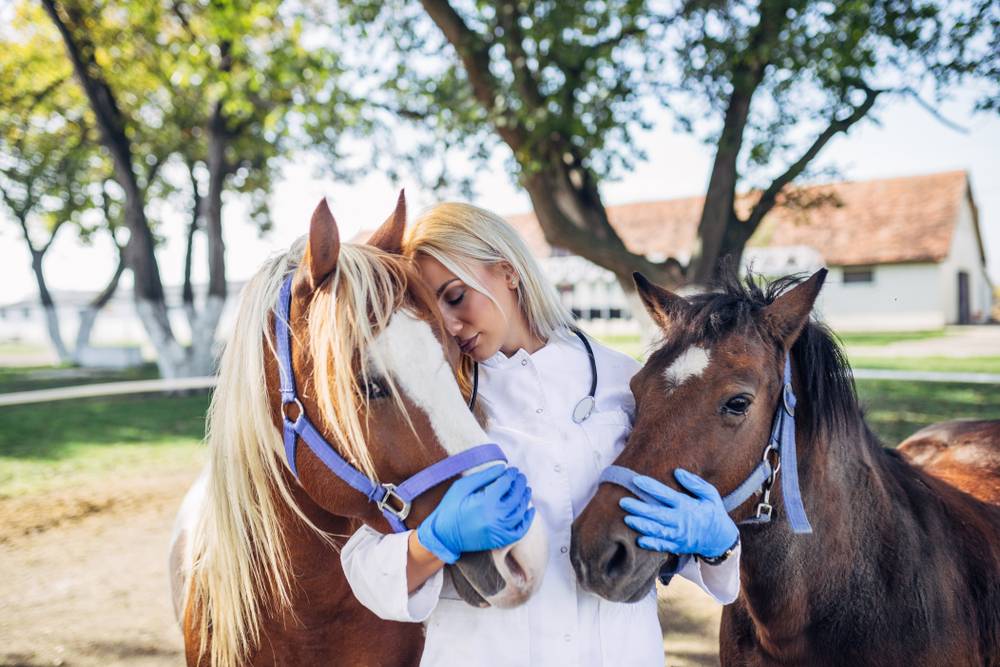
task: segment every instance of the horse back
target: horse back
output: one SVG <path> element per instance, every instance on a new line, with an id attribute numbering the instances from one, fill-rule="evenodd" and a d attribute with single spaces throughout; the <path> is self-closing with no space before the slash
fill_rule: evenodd
<path id="1" fill-rule="evenodd" d="M 920 430 L 901 443 L 897 450 L 913 465 L 984 502 L 1000 506 L 1000 420 L 984 421 L 968 421 L 956 420 L 932 425 Z"/>

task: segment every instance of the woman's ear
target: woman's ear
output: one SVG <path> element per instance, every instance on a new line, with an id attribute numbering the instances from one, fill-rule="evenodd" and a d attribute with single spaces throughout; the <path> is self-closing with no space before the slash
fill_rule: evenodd
<path id="1" fill-rule="evenodd" d="M 504 260 L 498 263 L 498 267 L 508 288 L 514 290 L 518 288 L 520 283 L 520 279 L 518 274 L 512 265 L 508 261 Z"/>

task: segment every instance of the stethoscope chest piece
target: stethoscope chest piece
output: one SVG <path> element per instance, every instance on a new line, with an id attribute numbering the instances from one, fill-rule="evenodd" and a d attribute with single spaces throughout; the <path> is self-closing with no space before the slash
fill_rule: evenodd
<path id="1" fill-rule="evenodd" d="M 595 405 L 595 398 L 591 394 L 581 399 L 576 405 L 573 411 L 572 416 L 574 422 L 579 424 L 586 420 L 589 417 L 593 410 Z"/>

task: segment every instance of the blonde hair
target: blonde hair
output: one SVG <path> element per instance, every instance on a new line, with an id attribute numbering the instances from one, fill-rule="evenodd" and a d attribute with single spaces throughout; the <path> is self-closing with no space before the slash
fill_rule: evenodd
<path id="1" fill-rule="evenodd" d="M 518 302 L 530 332 L 542 340 L 548 340 L 556 331 L 573 326 L 572 315 L 562 303 L 555 289 L 543 275 L 541 268 L 516 230 L 500 216 L 478 207 L 464 203 L 447 202 L 433 206 L 422 213 L 408 229 L 403 243 L 404 253 L 411 257 L 423 254 L 436 260 L 469 286 L 487 296 L 496 304 L 496 298 L 476 277 L 472 264 L 477 262 L 489 266 L 507 262 L 518 277 L 517 292 Z"/>
<path id="2" fill-rule="evenodd" d="M 283 502 L 307 527 L 336 548 L 331 537 L 306 518 L 290 492 L 281 433 L 274 426 L 267 395 L 264 354 L 275 354 L 271 317 L 282 283 L 302 260 L 305 236 L 286 253 L 268 261 L 244 288 L 234 329 L 221 360 L 219 379 L 208 413 L 206 437 L 210 451 L 208 491 L 193 537 L 192 581 L 185 604 L 200 635 L 199 655 L 209 654 L 209 665 L 241 665 L 258 642 L 263 610 L 291 606 L 292 572 L 281 519 Z M 366 387 L 370 373 L 387 383 L 403 415 L 407 414 L 373 342 L 375 336 L 405 299 L 408 282 L 407 260 L 364 245 L 343 244 L 340 249 L 335 276 L 315 293 L 309 311 L 307 340 L 292 343 L 307 345 L 314 360 L 315 378 L 299 378 L 302 390 L 315 392 L 321 413 L 310 417 L 318 428 L 326 427 L 347 460 L 377 483 L 374 467 L 364 437 L 359 415 L 368 415 Z M 360 379 L 353 362 L 361 356 Z"/>

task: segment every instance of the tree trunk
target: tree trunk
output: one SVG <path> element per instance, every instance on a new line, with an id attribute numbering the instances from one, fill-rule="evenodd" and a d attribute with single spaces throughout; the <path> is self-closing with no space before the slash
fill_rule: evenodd
<path id="1" fill-rule="evenodd" d="M 48 242 L 40 249 L 36 249 L 32 242 L 28 231 L 27 220 L 27 209 L 22 211 L 14 210 L 21 227 L 24 238 L 31 256 L 31 265 L 39 293 L 39 298 L 45 315 L 47 331 L 53 348 L 61 364 L 72 363 L 73 359 L 66 347 L 61 334 L 57 310 L 46 283 L 43 270 L 43 263 L 44 255 L 52 243 L 59 228 L 54 229 Z"/>
<path id="2" fill-rule="evenodd" d="M 74 362 L 79 364 L 84 351 L 90 347 L 90 340 L 96 319 L 100 312 L 110 300 L 116 291 L 123 273 L 126 267 L 125 256 L 125 249 L 119 247 L 119 261 L 113 276 L 99 295 L 86 307 L 80 311 L 80 319 L 74 349 Z"/>
<path id="3" fill-rule="evenodd" d="M 52 347 L 56 354 L 60 364 L 70 364 L 75 362 L 75 358 L 66 346 L 62 336 L 58 312 L 55 304 L 47 287 L 42 268 L 43 253 L 32 249 L 32 268 L 39 291 L 40 300 L 45 317 L 47 330 Z"/>
<path id="4" fill-rule="evenodd" d="M 61 364 L 73 363 L 73 359 L 62 338 L 57 310 L 46 284 L 42 268 L 43 253 L 32 249 L 32 268 L 39 291 L 40 300 L 45 315 L 47 331 L 53 348 Z"/>
<path id="5" fill-rule="evenodd" d="M 200 223 L 202 204 L 202 197 L 195 173 L 195 167 L 193 163 L 189 163 L 188 168 L 193 200 L 191 212 L 191 218 L 188 228 L 186 242 L 184 271 L 183 276 L 182 299 L 183 306 L 190 330 L 193 331 L 197 325 L 192 280 L 193 251 L 194 239 Z"/>
<path id="6" fill-rule="evenodd" d="M 734 221 L 738 222 L 734 208 L 736 187 L 738 179 L 737 162 L 743 139 L 743 135 L 749 115 L 753 89 L 748 92 L 734 91 L 726 111 L 723 130 L 719 140 L 699 225 L 697 241 L 688 268 L 689 281 L 698 285 L 705 285 L 711 280 L 717 270 L 730 224 Z"/>
<path id="7" fill-rule="evenodd" d="M 191 361 L 194 372 L 208 374 L 214 371 L 215 359 L 214 349 L 215 335 L 227 295 L 225 268 L 225 248 L 222 230 L 222 195 L 229 169 L 225 154 L 229 137 L 221 102 L 217 102 L 208 125 L 208 148 L 209 190 L 206 198 L 203 202 L 209 264 L 209 286 L 204 306 L 193 321 L 191 332 Z"/>
<path id="8" fill-rule="evenodd" d="M 548 243 L 563 248 L 613 272 L 626 293 L 634 290 L 632 273 L 638 271 L 659 284 L 675 286 L 683 283 L 683 272 L 677 262 L 656 263 L 629 251 L 611 226 L 597 187 L 589 173 L 574 160 L 567 162 L 568 152 L 554 150 L 541 170 L 526 175 L 522 180 L 531 200 L 536 216 Z"/>
<path id="9" fill-rule="evenodd" d="M 131 154 L 131 144 L 125 129 L 125 120 L 118 106 L 113 92 L 104 79 L 96 59 L 96 47 L 79 27 L 83 22 L 82 11 L 76 6 L 56 5 L 55 0 L 42 0 L 42 4 L 60 33 L 77 77 L 87 97 L 99 128 L 103 144 L 112 157 L 116 180 L 125 194 L 124 221 L 130 232 L 130 238 L 126 253 L 126 261 L 133 274 L 136 309 L 157 354 L 157 361 L 162 377 L 178 377 L 184 373 L 184 351 L 175 339 L 169 320 L 155 253 L 155 242 L 144 211 L 144 195 L 138 183 Z"/>

